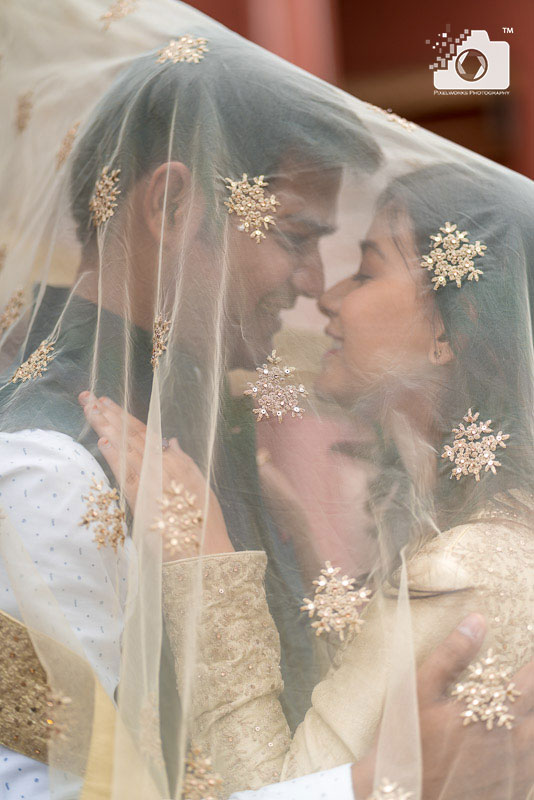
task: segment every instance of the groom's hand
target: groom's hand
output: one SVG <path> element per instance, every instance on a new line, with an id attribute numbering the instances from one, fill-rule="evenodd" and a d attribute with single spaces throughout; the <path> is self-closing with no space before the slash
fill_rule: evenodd
<path id="1" fill-rule="evenodd" d="M 515 723 L 511 731 L 498 727 L 489 732 L 482 722 L 465 726 L 460 715 L 462 708 L 448 696 L 450 688 L 470 662 L 475 660 L 485 635 L 486 629 L 484 618 L 478 614 L 471 614 L 433 652 L 418 670 L 419 709 L 423 765 L 423 800 L 524 800 L 534 783 L 534 661 L 525 666 L 513 679 L 521 693 L 513 708 Z M 353 784 L 357 800 L 364 800 L 372 794 L 376 751 L 376 745 L 374 751 L 353 768 Z"/>

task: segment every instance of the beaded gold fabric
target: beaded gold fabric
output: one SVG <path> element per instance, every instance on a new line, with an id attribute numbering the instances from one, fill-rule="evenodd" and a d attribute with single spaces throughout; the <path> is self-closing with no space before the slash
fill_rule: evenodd
<path id="1" fill-rule="evenodd" d="M 253 178 L 251 184 L 246 173 L 243 173 L 241 180 L 235 181 L 229 178 L 224 179 L 231 197 L 225 202 L 229 214 L 235 213 L 240 220 L 239 229 L 249 233 L 250 237 L 260 244 L 262 239 L 266 238 L 265 231 L 276 224 L 272 214 L 276 212 L 276 206 L 281 205 L 274 194 L 266 196 L 264 187 L 269 186 L 262 175 Z"/>
<path id="2" fill-rule="evenodd" d="M 212 755 L 215 770 L 224 777 L 224 798 L 234 791 L 253 788 L 279 781 L 281 762 L 289 746 L 289 731 L 278 701 L 283 685 L 279 668 L 280 648 L 278 632 L 268 610 L 263 582 L 266 565 L 266 555 L 259 551 L 207 556 L 201 559 L 191 558 L 163 565 L 164 612 L 177 672 L 178 690 L 182 691 L 186 673 L 183 650 L 190 622 L 188 610 L 201 562 L 203 590 L 201 616 L 194 622 L 199 633 L 191 716 L 191 736 L 196 745 Z M 217 741 L 216 749 L 211 748 L 211 741 Z"/>
<path id="3" fill-rule="evenodd" d="M 42 341 L 33 353 L 29 356 L 27 360 L 20 365 L 15 372 L 10 381 L 11 383 L 24 382 L 41 377 L 48 368 L 49 363 L 53 360 L 54 345 L 51 339 L 49 338 Z"/>
<path id="4" fill-rule="evenodd" d="M 120 193 L 120 189 L 118 188 L 120 169 L 109 171 L 109 167 L 105 166 L 102 170 L 100 177 L 96 182 L 93 195 L 90 200 L 89 205 L 94 227 L 98 227 L 102 225 L 114 215 L 117 204 L 117 198 Z"/>
<path id="5" fill-rule="evenodd" d="M 153 331 L 153 346 L 151 360 L 152 367 L 155 369 L 159 366 L 159 361 L 160 357 L 167 348 L 167 344 L 171 322 L 163 318 L 162 314 L 158 314 L 154 320 Z"/>

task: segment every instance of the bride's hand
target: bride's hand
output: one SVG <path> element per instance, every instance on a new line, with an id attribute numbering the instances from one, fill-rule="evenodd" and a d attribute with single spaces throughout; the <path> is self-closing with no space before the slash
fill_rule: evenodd
<path id="1" fill-rule="evenodd" d="M 84 410 L 86 418 L 99 437 L 98 447 L 113 473 L 118 483 L 124 478 L 122 486 L 128 504 L 133 511 L 135 506 L 146 440 L 146 426 L 107 397 L 98 398 L 86 391 L 79 394 L 78 399 Z M 164 492 L 172 488 L 172 484 L 180 484 L 203 505 L 206 489 L 206 481 L 195 462 L 187 454 L 182 451 L 176 438 L 172 438 L 162 454 L 162 479 Z M 222 512 L 214 492 L 210 489 L 208 509 L 202 546 L 202 555 L 233 551 Z M 121 465 L 120 445 L 123 441 L 124 425 L 127 431 L 126 463 Z M 163 549 L 163 560 L 173 560 L 190 555 L 192 552 L 184 552 L 183 556 Z"/>

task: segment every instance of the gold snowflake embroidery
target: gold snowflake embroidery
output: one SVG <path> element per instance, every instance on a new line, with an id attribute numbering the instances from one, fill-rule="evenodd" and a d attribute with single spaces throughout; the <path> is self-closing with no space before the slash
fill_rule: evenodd
<path id="1" fill-rule="evenodd" d="M 413 797 L 413 793 L 404 791 L 397 783 L 392 782 L 386 778 L 381 781 L 380 785 L 367 800 L 409 800 Z"/>
<path id="2" fill-rule="evenodd" d="M 104 14 L 99 18 L 103 25 L 103 30 L 108 30 L 112 22 L 119 20 L 132 13 L 137 9 L 137 0 L 116 0 Z"/>
<path id="3" fill-rule="evenodd" d="M 399 125 L 405 129 L 410 131 L 416 128 L 416 124 L 392 112 L 391 108 L 385 109 L 370 103 L 365 102 L 366 107 L 380 114 L 389 121 Z"/>
<path id="4" fill-rule="evenodd" d="M 162 354 L 167 348 L 167 343 L 169 335 L 170 325 L 171 325 L 170 321 L 163 319 L 162 315 L 159 313 L 154 321 L 153 330 L 153 344 L 151 362 L 153 369 L 156 369 L 159 364 L 159 359 Z"/>
<path id="5" fill-rule="evenodd" d="M 186 767 L 182 790 L 182 800 L 218 800 L 222 786 L 222 780 L 221 776 L 213 771 L 211 759 L 206 757 L 200 747 L 196 746 L 192 746 L 188 754 L 186 761 Z"/>
<path id="6" fill-rule="evenodd" d="M 313 582 L 316 587 L 314 599 L 304 598 L 301 611 L 307 611 L 310 618 L 317 616 L 316 620 L 310 624 L 316 629 L 316 636 L 333 631 L 338 633 L 340 640 L 344 641 L 345 629 L 350 633 L 358 633 L 364 623 L 360 612 L 368 603 L 372 594 L 371 590 L 365 587 L 354 589 L 355 580 L 345 575 L 339 578 L 340 567 L 332 567 L 331 562 L 327 561 L 324 568 L 321 572 L 321 577 Z"/>
<path id="7" fill-rule="evenodd" d="M 108 165 L 102 169 L 101 174 L 95 185 L 94 193 L 90 200 L 89 205 L 93 221 L 94 227 L 98 227 L 104 223 L 114 215 L 117 204 L 116 200 L 120 192 L 117 186 L 119 179 L 120 169 L 116 169 L 109 172 Z"/>
<path id="8" fill-rule="evenodd" d="M 183 485 L 172 480 L 170 487 L 159 501 L 162 516 L 154 522 L 150 529 L 160 532 L 162 536 L 165 560 L 173 560 L 183 555 L 184 552 L 197 554 L 200 546 L 197 533 L 201 527 L 203 520 L 202 512 L 196 506 L 196 496 L 185 489 Z"/>
<path id="9" fill-rule="evenodd" d="M 7 303 L 1 316 L 0 317 L 0 335 L 4 333 L 20 316 L 20 312 L 24 304 L 24 293 L 22 289 L 18 289 L 12 296 Z"/>
<path id="10" fill-rule="evenodd" d="M 33 91 L 28 91 L 18 97 L 17 104 L 16 124 L 17 130 L 21 133 L 25 130 L 28 124 L 33 106 Z"/>
<path id="11" fill-rule="evenodd" d="M 79 524 L 88 527 L 94 526 L 95 534 L 93 541 L 97 543 L 98 548 L 110 545 L 116 553 L 118 547 L 124 545 L 125 539 L 125 511 L 120 505 L 120 499 L 116 488 L 105 490 L 102 482 L 98 482 L 93 477 L 92 482 L 93 486 L 89 494 L 83 498 L 87 503 L 87 510 Z"/>
<path id="12" fill-rule="evenodd" d="M 47 369 L 49 364 L 55 356 L 52 353 L 54 349 L 54 345 L 50 337 L 41 342 L 37 349 L 30 355 L 28 359 L 19 366 L 10 380 L 11 383 L 22 382 L 40 377 Z"/>
<path id="13" fill-rule="evenodd" d="M 258 407 L 253 409 L 253 413 L 257 416 L 257 421 L 269 418 L 269 413 L 281 422 L 284 416 L 289 413 L 294 417 L 301 418 L 305 410 L 302 406 L 302 401 L 309 395 L 302 383 L 297 386 L 285 382 L 295 371 L 295 367 L 280 366 L 282 360 L 273 349 L 271 356 L 267 356 L 267 362 L 260 367 L 256 368 L 259 378 L 255 383 L 247 382 L 248 389 L 243 394 L 254 398 Z"/>
<path id="14" fill-rule="evenodd" d="M 520 694 L 511 680 L 512 668 L 502 666 L 499 659 L 490 648 L 482 660 L 468 667 L 468 676 L 467 680 L 457 683 L 451 694 L 459 701 L 463 701 L 467 709 L 461 713 L 465 725 L 480 721 L 485 723 L 487 729 L 492 730 L 494 726 L 512 729 L 515 718 L 510 712 L 509 703 L 513 703 Z"/>
<path id="15" fill-rule="evenodd" d="M 67 159 L 71 152 L 73 145 L 80 123 L 81 122 L 76 122 L 67 132 L 64 137 L 61 144 L 56 157 L 56 169 L 59 169 Z"/>
<path id="16" fill-rule="evenodd" d="M 158 56 L 157 63 L 163 63 L 167 61 L 171 61 L 176 64 L 181 62 L 190 63 L 198 63 L 204 58 L 204 54 L 210 51 L 207 47 L 208 40 L 204 38 L 196 38 L 188 34 L 182 36 L 176 40 L 171 40 L 167 46 L 158 52 Z"/>
<path id="17" fill-rule="evenodd" d="M 276 206 L 280 204 L 273 193 L 267 197 L 263 188 L 269 185 L 262 175 L 253 178 L 253 183 L 249 182 L 247 174 L 243 173 L 241 181 L 235 181 L 229 178 L 224 178 L 231 197 L 225 201 L 229 214 L 235 213 L 240 220 L 239 229 L 248 233 L 259 244 L 266 236 L 263 229 L 268 230 L 270 225 L 274 226 L 276 223 L 272 215 L 277 211 Z"/>
<path id="18" fill-rule="evenodd" d="M 476 423 L 480 413 L 473 414 L 471 407 L 463 418 L 468 424 L 466 428 L 461 422 L 458 428 L 454 428 L 455 438 L 453 446 L 445 445 L 441 458 L 447 458 L 456 465 L 452 470 L 450 477 L 458 479 L 471 473 L 479 481 L 481 471 L 496 473 L 496 468 L 502 464 L 493 456 L 497 447 L 506 448 L 505 440 L 510 438 L 510 434 L 503 434 L 501 430 L 495 435 L 490 427 L 491 421 Z"/>
<path id="19" fill-rule="evenodd" d="M 435 290 L 449 282 L 455 282 L 459 289 L 465 276 L 470 281 L 474 280 L 478 282 L 480 275 L 484 274 L 482 270 L 475 268 L 474 261 L 476 257 L 483 256 L 487 247 L 479 242 L 469 243 L 467 231 L 457 231 L 457 226 L 447 221 L 438 234 L 431 235 L 430 238 L 434 243 L 429 254 L 424 255 L 420 265 L 434 272 L 432 280 Z"/>

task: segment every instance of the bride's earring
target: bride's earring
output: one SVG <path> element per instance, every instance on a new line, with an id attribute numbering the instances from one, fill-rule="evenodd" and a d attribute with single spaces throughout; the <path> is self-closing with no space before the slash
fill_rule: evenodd
<path id="1" fill-rule="evenodd" d="M 453 360 L 453 353 L 448 341 L 441 342 L 435 339 L 431 346 L 429 353 L 429 360 L 432 364 L 439 365 L 443 365 Z"/>

